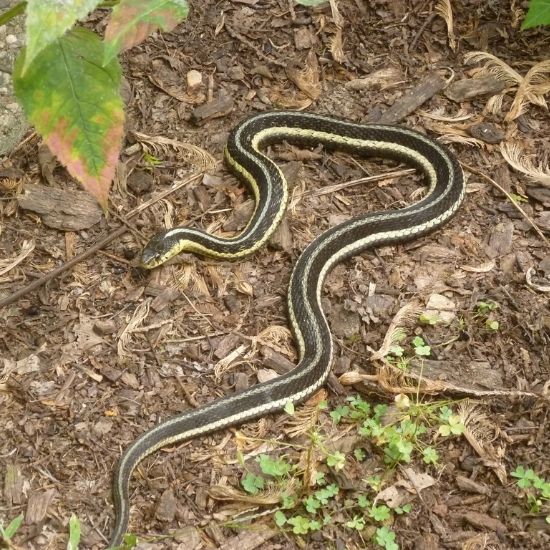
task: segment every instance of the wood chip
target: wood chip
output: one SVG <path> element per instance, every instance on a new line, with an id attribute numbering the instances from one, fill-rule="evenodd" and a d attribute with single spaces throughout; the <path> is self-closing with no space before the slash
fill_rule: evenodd
<path id="1" fill-rule="evenodd" d="M 4 496 L 8 506 L 18 505 L 23 502 L 23 490 L 24 480 L 21 476 L 20 470 L 14 464 L 7 464 L 4 479 Z"/>
<path id="2" fill-rule="evenodd" d="M 226 540 L 219 548 L 219 550 L 254 550 L 257 548 L 262 548 L 266 542 L 278 534 L 278 531 L 263 526 L 262 528 L 255 531 L 243 531 L 236 536 Z"/>
<path id="3" fill-rule="evenodd" d="M 488 529 L 496 532 L 500 532 L 504 533 L 507 529 L 505 525 L 500 521 L 485 514 L 480 513 L 472 511 L 466 513 L 462 516 L 465 521 L 471 525 L 477 528 L 484 529 Z"/>
<path id="4" fill-rule="evenodd" d="M 444 95 L 453 101 L 460 102 L 474 97 L 486 95 L 494 95 L 505 89 L 506 83 L 502 80 L 498 80 L 492 76 L 477 78 L 460 80 L 453 83 L 445 90 Z"/>
<path id="5" fill-rule="evenodd" d="M 60 189 L 39 185 L 29 185 L 25 186 L 24 193 L 17 198 L 18 203 L 21 208 L 35 212 L 41 215 L 43 223 L 50 227 L 66 231 L 77 231 L 88 228 L 98 223 L 102 216 L 102 210 L 94 198 L 87 192 L 76 190 Z"/>
<path id="6" fill-rule="evenodd" d="M 46 517 L 48 510 L 57 492 L 54 488 L 44 491 L 36 491 L 31 493 L 29 497 L 25 518 L 26 524 L 34 524 L 42 522 Z"/>
<path id="7" fill-rule="evenodd" d="M 377 122 L 387 124 L 392 124 L 398 122 L 413 112 L 420 106 L 439 92 L 444 88 L 446 83 L 444 79 L 436 73 L 432 73 L 420 81 L 413 89 L 409 91 L 399 99 L 395 101 L 391 107 L 379 116 L 374 115 L 368 118 L 370 122 Z"/>
<path id="8" fill-rule="evenodd" d="M 279 374 L 284 374 L 295 368 L 296 365 L 290 361 L 285 357 L 271 348 L 267 346 L 262 346 L 260 351 L 263 358 L 263 362 L 264 366 L 272 369 Z"/>
<path id="9" fill-rule="evenodd" d="M 456 480 L 457 484 L 461 489 L 469 492 L 481 494 L 489 496 L 491 494 L 491 490 L 485 485 L 477 482 L 469 478 L 463 476 L 457 475 Z"/>
<path id="10" fill-rule="evenodd" d="M 174 520 L 176 512 L 177 505 L 177 501 L 173 491 L 170 487 L 163 492 L 161 496 L 155 512 L 155 517 L 159 520 L 165 522 L 170 522 Z"/>
<path id="11" fill-rule="evenodd" d="M 512 248 L 512 241 L 514 229 L 514 224 L 510 221 L 499 223 L 493 228 L 487 244 L 485 247 L 485 253 L 491 259 L 504 256 L 510 252 Z"/>
<path id="12" fill-rule="evenodd" d="M 233 108 L 234 102 L 232 98 L 222 97 L 213 101 L 197 107 L 192 111 L 191 118 L 194 123 L 198 125 L 202 125 L 209 120 L 225 116 L 231 112 Z"/>

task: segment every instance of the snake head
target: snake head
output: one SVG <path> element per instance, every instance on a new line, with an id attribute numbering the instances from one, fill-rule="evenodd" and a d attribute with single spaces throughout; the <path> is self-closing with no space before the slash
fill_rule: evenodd
<path id="1" fill-rule="evenodd" d="M 154 268 L 164 263 L 183 250 L 182 242 L 179 236 L 179 232 L 176 228 L 159 232 L 153 236 L 142 251 L 140 263 L 142 268 L 150 269 Z"/>

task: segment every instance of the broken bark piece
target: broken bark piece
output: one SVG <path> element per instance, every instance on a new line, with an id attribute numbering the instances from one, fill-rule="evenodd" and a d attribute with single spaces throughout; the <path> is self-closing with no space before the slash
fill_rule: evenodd
<path id="1" fill-rule="evenodd" d="M 24 499 L 23 488 L 24 484 L 24 480 L 21 475 L 20 471 L 16 465 L 8 464 L 6 468 L 4 479 L 4 495 L 8 505 L 18 505 L 22 503 Z"/>
<path id="2" fill-rule="evenodd" d="M 480 513 L 472 511 L 466 513 L 462 516 L 465 521 L 471 525 L 477 528 L 484 529 L 489 529 L 493 531 L 503 533 L 507 531 L 507 529 L 505 525 L 497 519 L 491 517 L 485 514 Z"/>
<path id="3" fill-rule="evenodd" d="M 228 218 L 223 225 L 223 230 L 231 232 L 243 230 L 251 218 L 255 208 L 255 200 L 250 199 L 236 206 Z"/>
<path id="4" fill-rule="evenodd" d="M 49 507 L 57 493 L 56 489 L 50 489 L 45 491 L 36 491 L 31 493 L 29 497 L 25 518 L 26 524 L 30 525 L 42 522 L 45 518 L 48 512 Z"/>
<path id="5" fill-rule="evenodd" d="M 86 191 L 60 189 L 39 185 L 25 185 L 24 193 L 17 198 L 18 203 L 21 208 L 35 212 L 41 215 L 43 223 L 49 227 L 66 231 L 77 231 L 91 227 L 100 221 L 102 214 L 102 210 L 94 198 Z"/>
<path id="6" fill-rule="evenodd" d="M 462 476 L 456 476 L 456 481 L 459 488 L 468 492 L 481 494 L 489 496 L 491 492 L 490 488 L 483 484 L 476 482 L 469 478 Z"/>
<path id="7" fill-rule="evenodd" d="M 506 84 L 504 81 L 503 81 L 490 76 L 486 77 L 469 79 L 464 79 L 453 83 L 445 90 L 444 95 L 453 101 L 458 102 L 484 95 L 495 95 L 504 89 Z"/>
<path id="8" fill-rule="evenodd" d="M 234 102 L 232 98 L 228 97 L 221 97 L 213 101 L 200 106 L 196 108 L 192 111 L 191 117 L 194 123 L 198 125 L 203 124 L 209 120 L 214 118 L 218 118 L 227 115 L 232 111 Z"/>
<path id="9" fill-rule="evenodd" d="M 381 114 L 377 119 L 373 112 L 369 117 L 369 122 L 377 122 L 387 124 L 394 124 L 413 112 L 426 101 L 442 90 L 445 86 L 445 80 L 436 73 L 432 73 L 420 81 L 414 88 L 410 90 L 397 100 L 394 103 L 390 108 Z"/>
<path id="10" fill-rule="evenodd" d="M 271 237 L 270 236 L 269 243 L 270 247 L 275 250 L 281 250 L 290 253 L 292 249 L 292 233 L 290 229 L 289 224 L 287 217 L 283 217 L 283 218 Z"/>
<path id="11" fill-rule="evenodd" d="M 262 346 L 260 351 L 263 358 L 263 364 L 265 367 L 273 369 L 278 374 L 284 374 L 294 369 L 297 366 L 285 357 L 271 348 L 267 346 Z"/>
<path id="12" fill-rule="evenodd" d="M 492 259 L 506 255 L 512 250 L 512 241 L 514 229 L 514 225 L 511 221 L 506 222 L 498 223 L 492 230 L 487 244 L 485 247 L 485 252 L 488 257 Z"/>
<path id="13" fill-rule="evenodd" d="M 173 521 L 176 513 L 177 503 L 173 490 L 169 488 L 164 491 L 160 498 L 155 514 L 155 517 L 159 520 L 163 522 L 169 522 Z"/>

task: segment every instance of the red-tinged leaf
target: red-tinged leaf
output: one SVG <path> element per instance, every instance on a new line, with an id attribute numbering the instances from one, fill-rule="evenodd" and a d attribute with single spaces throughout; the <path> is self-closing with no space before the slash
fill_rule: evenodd
<path id="1" fill-rule="evenodd" d="M 51 150 L 67 168 L 71 175 L 81 182 L 85 189 L 95 197 L 105 210 L 107 206 L 108 193 L 118 159 L 123 132 L 124 114 L 123 103 L 119 93 L 121 70 L 116 58 L 105 67 L 101 67 L 104 51 L 103 44 L 97 35 L 85 29 L 75 29 L 55 41 L 39 53 L 23 75 L 22 69 L 25 52 L 21 52 L 16 62 L 14 73 L 14 85 L 17 96 L 23 106 L 28 117 Z"/>
<path id="2" fill-rule="evenodd" d="M 23 69 L 23 73 L 28 68 L 38 53 L 54 41 L 59 38 L 79 20 L 87 16 L 102 0 L 28 0 L 26 10 L 26 31 L 27 51 Z"/>
<path id="3" fill-rule="evenodd" d="M 119 52 L 137 45 L 158 29 L 168 32 L 174 28 L 177 24 L 187 17 L 189 10 L 187 0 L 122 0 L 113 9 L 105 33 L 105 53 L 104 64 L 110 62 Z"/>

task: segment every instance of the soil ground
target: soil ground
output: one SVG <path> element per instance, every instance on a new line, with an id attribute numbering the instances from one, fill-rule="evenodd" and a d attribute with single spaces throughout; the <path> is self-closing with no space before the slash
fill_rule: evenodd
<path id="1" fill-rule="evenodd" d="M 281 228 L 266 248 L 239 263 L 221 262 L 185 255 L 173 264 L 145 273 L 134 267 L 146 239 L 166 224 L 188 224 L 227 235 L 244 227 L 252 205 L 245 188 L 219 163 L 131 220 L 131 231 L 39 290 L 27 295 L 0 311 L 0 471 L 0 521 L 4 524 L 22 512 L 26 520 L 13 541 L 21 548 L 66 548 L 69 519 L 73 513 L 82 521 L 82 548 L 104 548 L 112 523 L 111 474 L 122 450 L 140 433 L 170 415 L 264 380 L 295 355 L 285 316 L 286 289 L 293 263 L 309 241 L 328 227 L 362 211 L 397 208 L 413 201 L 421 180 L 414 175 L 395 175 L 395 165 L 283 145 L 271 148 L 270 155 L 282 165 L 291 186 L 291 203 Z M 476 450 L 476 436 L 432 439 L 440 455 L 437 466 L 427 466 L 417 455 L 409 467 L 434 479 L 432 486 L 412 492 L 413 511 L 392 520 L 400 548 L 550 548 L 550 527 L 543 512 L 531 511 L 510 473 L 521 464 L 550 479 L 550 422 L 548 408 L 550 314 L 544 280 L 550 274 L 550 249 L 544 239 L 487 176 L 514 195 L 530 218 L 549 235 L 550 189 L 509 167 L 498 144 L 472 140 L 473 125 L 490 123 L 503 143 L 516 143 L 541 164 L 550 157 L 550 118 L 546 109 L 529 103 L 515 121 L 506 121 L 517 88 L 511 86 L 499 109 L 489 112 L 486 95 L 452 101 L 441 90 L 398 123 L 443 138 L 465 166 L 469 193 L 457 216 L 441 230 L 414 243 L 368 252 L 337 267 L 325 283 L 324 304 L 334 335 L 337 359 L 327 397 L 331 410 L 359 392 L 369 403 L 390 403 L 406 389 L 404 379 L 394 378 L 378 388 L 365 377 L 349 385 L 343 373 L 378 374 L 383 364 L 368 359 L 383 342 L 394 316 L 406 305 L 436 303 L 437 314 L 449 313 L 449 322 L 431 326 L 408 322 L 408 338 L 419 334 L 431 347 L 431 356 L 421 364 L 424 378 L 442 382 L 440 394 L 422 400 L 456 398 L 456 387 L 470 389 L 487 436 Z M 463 56 L 472 51 L 489 51 L 522 75 L 550 52 L 549 30 L 520 31 L 518 3 L 453 0 L 455 48 L 451 50 L 445 21 L 433 11 L 433 2 L 340 0 L 340 23 L 330 7 L 310 10 L 284 0 L 216 1 L 193 2 L 190 18 L 171 33 L 156 35 L 124 56 L 127 132 L 109 218 L 81 231 L 61 231 L 48 227 L 39 216 L 19 207 L 16 197 L 28 183 L 41 183 L 49 165 L 53 184 L 62 190 L 77 188 L 61 167 L 45 162 L 35 136 L 0 161 L 3 191 L 0 248 L 4 258 L 16 257 L 25 241 L 34 241 L 35 249 L 22 263 L 0 277 L 0 297 L 5 297 L 91 246 L 105 232 L 115 231 L 131 209 L 201 170 L 199 149 L 159 142 L 158 136 L 197 146 L 221 162 L 227 132 L 247 114 L 277 108 L 300 109 L 362 121 L 375 120 L 430 73 L 457 81 L 473 75 Z M 305 536 L 275 529 L 269 505 L 221 500 L 212 487 L 239 487 L 244 470 L 237 459 L 237 449 L 252 458 L 270 447 L 254 438 L 281 441 L 290 430 L 288 415 L 277 415 L 240 429 L 203 437 L 147 458 L 132 478 L 132 531 L 142 535 L 166 534 L 141 545 L 145 548 L 373 548 L 370 525 L 363 532 L 346 527 L 345 496 L 369 474 L 385 472 L 378 449 L 365 444 L 374 461 L 358 462 L 350 451 L 343 474 L 318 466 L 342 488 L 340 497 L 327 506 L 334 518 L 322 531 Z M 325 413 L 315 424 L 334 448 L 344 449 L 340 434 Z M 388 473 L 388 486 L 405 481 L 408 476 L 401 465 Z M 190 70 L 199 71 L 203 83 L 192 91 L 185 83 Z M 237 511 L 256 518 L 236 527 L 227 525 Z M 383 173 L 388 177 L 368 184 L 348 185 L 358 178 Z M 202 121 L 199 106 L 211 102 L 215 116 Z M 382 69 L 381 82 L 355 82 Z M 297 448 L 283 447 L 288 460 L 300 460 Z M 88 21 L 101 32 L 103 11 Z M 479 303 L 497 304 L 489 313 Z M 486 395 L 497 388 L 503 395 Z"/>

